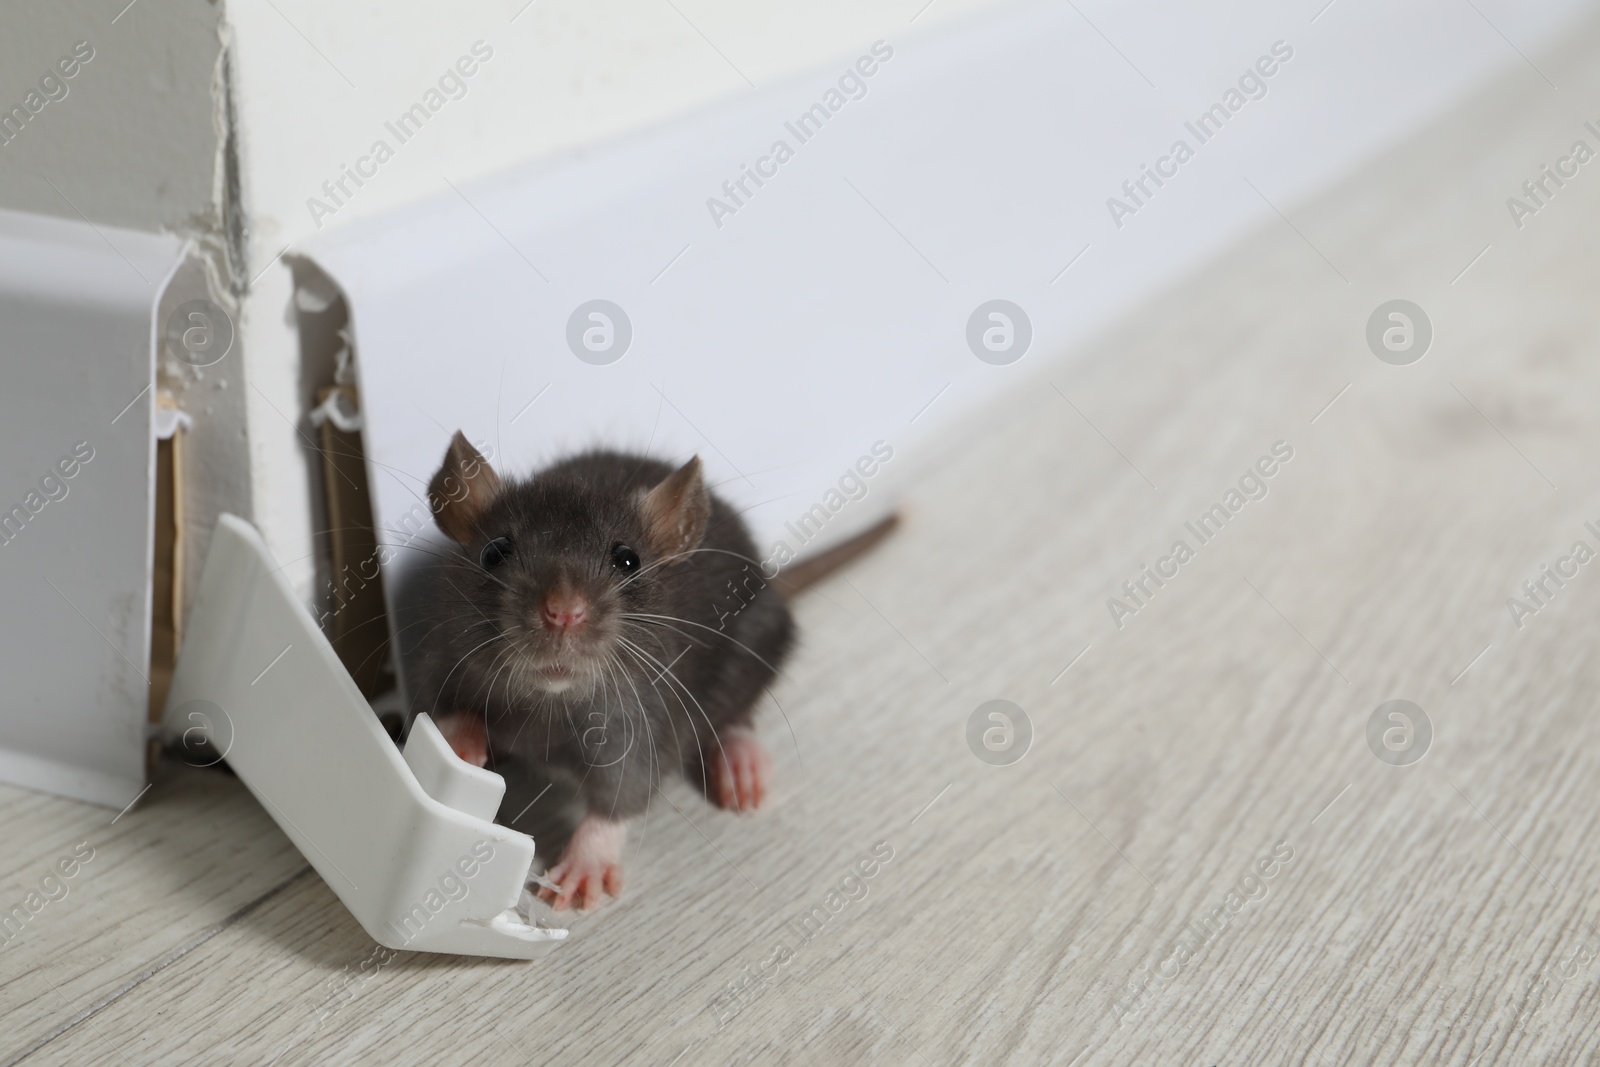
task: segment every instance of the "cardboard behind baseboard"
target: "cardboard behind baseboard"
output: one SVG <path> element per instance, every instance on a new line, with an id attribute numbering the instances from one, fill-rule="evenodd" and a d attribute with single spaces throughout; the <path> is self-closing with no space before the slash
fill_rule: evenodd
<path id="1" fill-rule="evenodd" d="M 329 522 L 332 589 L 322 626 L 340 659 L 368 700 L 394 687 L 395 679 L 388 651 L 387 607 L 382 584 L 378 579 L 378 553 L 361 432 L 340 430 L 331 419 L 319 426 L 325 500 Z M 317 398 L 319 406 L 334 392 L 342 392 L 355 408 L 357 394 L 352 386 L 338 385 L 319 390 Z"/>
<path id="2" fill-rule="evenodd" d="M 155 484 L 148 717 L 151 723 L 160 722 L 182 638 L 184 531 L 185 468 L 186 430 L 180 422 L 169 437 L 156 440 Z M 152 738 L 147 749 L 147 772 L 152 772 L 159 753 L 159 742 Z M 177 403 L 163 392 L 156 399 L 159 409 L 174 409 Z"/>

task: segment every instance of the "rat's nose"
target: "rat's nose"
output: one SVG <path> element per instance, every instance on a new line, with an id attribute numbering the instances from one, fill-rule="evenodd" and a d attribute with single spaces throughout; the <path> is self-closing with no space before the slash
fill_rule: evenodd
<path id="1" fill-rule="evenodd" d="M 586 621 L 588 610 L 588 603 L 581 594 L 570 590 L 554 590 L 547 595 L 541 609 L 542 620 L 547 628 L 557 631 L 564 631 L 578 628 Z"/>

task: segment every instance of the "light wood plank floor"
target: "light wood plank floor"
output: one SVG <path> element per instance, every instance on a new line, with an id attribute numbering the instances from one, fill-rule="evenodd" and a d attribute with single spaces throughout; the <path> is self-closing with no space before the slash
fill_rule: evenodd
<path id="1" fill-rule="evenodd" d="M 1505 602 L 1580 540 L 1600 550 L 1600 376 L 1600 178 L 1587 169 L 1519 232 L 1503 201 L 1600 117 L 1600 51 L 1591 35 L 1538 62 L 1562 91 L 1517 66 L 1458 114 L 1260 232 L 1057 366 L 1018 364 L 1058 386 L 1025 389 L 907 498 L 905 527 L 887 546 L 798 602 L 806 643 L 777 692 L 794 730 L 767 712 L 778 783 L 771 809 L 749 819 L 713 811 L 680 786 L 633 839 L 625 898 L 573 923 L 572 941 L 533 965 L 403 954 L 375 970 L 370 941 L 235 779 L 173 765 L 127 815 L 4 789 L 0 905 L 18 901 L 81 842 L 94 856 L 0 956 L 0 1063 L 578 1063 L 1547 1064 L 1588 1063 L 1600 1047 L 1600 748 L 1597 560 L 1516 626 Z M 1119 630 L 1105 601 L 1160 556 L 1278 440 L 1294 457 Z M 1418 301 L 1437 330 L 1427 358 L 1406 368 L 1379 363 L 1362 340 L 1368 314 L 1394 296 Z M 1009 767 L 981 763 L 964 739 L 972 710 L 996 697 L 1020 704 L 1037 734 L 1025 758 Z M 1420 763 L 1388 766 L 1367 745 L 1368 717 L 1394 697 L 1422 706 L 1434 735 Z M 892 855 L 811 941 L 791 927 L 877 847 Z M 793 956 L 732 1002 L 722 995 L 783 945 Z M 1203 941 L 1193 930 L 1219 906 L 1227 924 Z M 1272 878 L 1246 877 L 1277 847 Z M 1258 898 L 1228 909 L 1237 886 Z"/>

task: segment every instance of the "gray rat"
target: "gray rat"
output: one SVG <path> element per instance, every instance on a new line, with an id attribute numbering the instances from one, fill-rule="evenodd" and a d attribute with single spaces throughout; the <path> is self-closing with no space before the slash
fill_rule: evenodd
<path id="1" fill-rule="evenodd" d="M 575 789 L 587 811 L 546 880 L 541 896 L 559 910 L 620 894 L 625 821 L 642 812 L 665 775 L 683 772 L 720 806 L 743 813 L 759 806 L 767 788 L 771 760 L 750 727 L 754 705 L 781 665 L 794 640 L 794 624 L 783 597 L 761 574 L 752 538 L 734 509 L 706 489 L 698 456 L 678 467 L 645 457 L 601 450 L 577 455 L 522 480 L 503 479 L 458 431 L 428 489 L 437 526 L 462 548 L 439 568 L 426 599 L 432 629 L 421 641 L 412 668 L 412 711 L 430 713 L 459 757 L 481 767 L 498 757 L 530 763 Z"/>

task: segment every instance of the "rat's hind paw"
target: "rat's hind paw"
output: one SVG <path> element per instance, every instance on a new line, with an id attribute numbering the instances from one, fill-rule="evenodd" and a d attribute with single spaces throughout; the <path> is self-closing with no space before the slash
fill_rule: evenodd
<path id="1" fill-rule="evenodd" d="M 464 761 L 478 767 L 484 767 L 488 761 L 488 741 L 484 716 L 470 712 L 455 712 L 439 720 L 436 724 L 442 735 L 458 757 Z"/>
<path id="2" fill-rule="evenodd" d="M 739 812 L 752 811 L 761 805 L 771 773 L 771 759 L 764 747 L 750 730 L 743 728 L 733 728 L 725 731 L 719 738 L 720 744 L 711 748 L 708 755 L 713 774 L 713 789 L 716 803 L 726 809 Z"/>
<path id="3" fill-rule="evenodd" d="M 588 814 L 579 823 L 556 865 L 545 874 L 544 881 L 558 886 L 558 891 L 542 885 L 538 896 L 559 912 L 576 903 L 580 910 L 586 911 L 600 903 L 602 891 L 614 897 L 620 896 L 622 887 L 621 856 L 626 830 L 622 823 Z"/>

